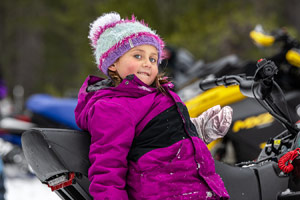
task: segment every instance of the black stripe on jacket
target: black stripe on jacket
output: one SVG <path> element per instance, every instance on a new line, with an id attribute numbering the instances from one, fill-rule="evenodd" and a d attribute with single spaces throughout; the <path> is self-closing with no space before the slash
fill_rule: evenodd
<path id="1" fill-rule="evenodd" d="M 142 156 L 148 152 L 155 149 L 160 148 L 168 147 L 177 142 L 188 137 L 189 137 L 186 132 L 184 126 L 185 125 L 188 132 L 190 136 L 196 135 L 196 129 L 190 120 L 188 112 L 185 106 L 181 103 L 177 103 L 177 104 L 167 109 L 155 117 L 148 123 L 140 134 L 140 135 L 134 138 L 132 146 L 127 158 L 127 159 L 135 162 Z M 186 124 L 183 123 L 183 119 L 178 111 L 178 108 L 182 114 Z"/>

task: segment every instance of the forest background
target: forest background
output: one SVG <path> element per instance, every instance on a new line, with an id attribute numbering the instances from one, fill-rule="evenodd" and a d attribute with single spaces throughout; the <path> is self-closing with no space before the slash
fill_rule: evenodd
<path id="1" fill-rule="evenodd" d="M 119 12 L 122 17 L 136 15 L 138 19 L 144 19 L 165 40 L 166 44 L 186 49 L 192 53 L 196 59 L 201 59 L 207 62 L 213 61 L 229 54 L 236 54 L 242 59 L 248 60 L 261 58 L 269 54 L 275 49 L 260 49 L 254 45 L 249 36 L 249 32 L 254 29 L 255 25 L 260 24 L 266 29 L 270 31 L 284 26 L 292 36 L 299 39 L 300 27 L 300 0 L 180 0 L 132 0 L 128 1 L 108 0 L 0 0 L 0 66 L 3 72 L 3 77 L 9 89 L 9 95 L 12 95 L 13 88 L 17 85 L 23 86 L 26 97 L 36 93 L 46 93 L 57 96 L 64 96 L 72 90 L 75 94 L 88 74 L 101 75 L 96 66 L 88 38 L 89 24 L 103 13 L 113 11 Z"/>

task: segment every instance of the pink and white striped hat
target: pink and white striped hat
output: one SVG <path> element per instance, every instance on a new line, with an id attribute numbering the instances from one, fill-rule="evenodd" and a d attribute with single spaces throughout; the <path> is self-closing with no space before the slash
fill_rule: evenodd
<path id="1" fill-rule="evenodd" d="M 94 55 L 99 69 L 106 75 L 108 75 L 108 67 L 112 65 L 117 59 L 132 48 L 136 46 L 147 44 L 152 45 L 157 48 L 159 57 L 158 62 L 161 62 L 162 51 L 164 47 L 164 43 L 162 39 L 157 35 L 155 31 L 150 29 L 143 21 L 138 21 L 133 15 L 131 20 L 127 19 L 121 19 L 119 13 L 114 12 L 104 14 L 98 18 L 92 23 L 90 25 L 89 39 L 91 40 L 91 44 L 94 50 Z"/>

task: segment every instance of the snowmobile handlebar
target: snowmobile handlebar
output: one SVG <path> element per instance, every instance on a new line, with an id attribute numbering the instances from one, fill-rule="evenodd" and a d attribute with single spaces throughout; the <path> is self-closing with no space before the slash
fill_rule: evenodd
<path id="1" fill-rule="evenodd" d="M 242 94 L 248 97 L 252 97 L 253 99 L 253 93 L 252 95 L 251 89 L 255 83 L 251 77 L 247 77 L 240 75 L 228 75 L 219 78 L 204 80 L 200 82 L 199 86 L 201 90 L 205 91 L 213 88 L 219 86 L 225 86 L 225 87 L 233 85 L 238 85 L 240 86 L 240 90 Z"/>
<path id="2" fill-rule="evenodd" d="M 201 90 L 205 91 L 218 86 L 222 86 L 222 85 L 226 87 L 232 85 L 239 85 L 241 93 L 246 96 L 251 98 L 264 99 L 271 91 L 273 83 L 273 79 L 278 70 L 276 65 L 271 61 L 264 59 L 260 59 L 257 63 L 257 69 L 255 75 L 252 77 L 241 75 L 229 75 L 218 78 L 212 79 L 204 80 L 199 83 L 199 86 Z"/>
<path id="3" fill-rule="evenodd" d="M 253 77 L 248 77 L 241 75 L 229 75 L 218 78 L 208 80 L 204 80 L 199 83 L 200 89 L 204 91 L 218 86 L 222 86 L 222 85 L 226 87 L 232 85 L 239 85 L 240 90 L 243 95 L 251 98 L 255 98 L 257 100 L 261 100 L 265 103 L 265 107 L 269 113 L 281 122 L 293 135 L 297 135 L 300 129 L 296 127 L 291 121 L 278 107 L 273 101 L 271 94 L 273 86 L 280 88 L 274 80 L 274 76 L 278 71 L 278 69 L 274 62 L 264 59 L 260 59 L 257 63 L 257 69 Z"/>

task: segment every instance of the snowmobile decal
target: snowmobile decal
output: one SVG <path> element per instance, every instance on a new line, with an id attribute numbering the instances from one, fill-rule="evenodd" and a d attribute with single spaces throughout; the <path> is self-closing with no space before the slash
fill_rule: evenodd
<path id="1" fill-rule="evenodd" d="M 250 129 L 256 127 L 258 127 L 264 125 L 264 126 L 273 122 L 274 120 L 274 118 L 268 113 L 263 113 L 257 116 L 251 116 L 247 118 L 244 120 L 238 120 L 233 123 L 233 127 L 232 130 L 234 133 L 238 132 L 243 129 Z"/>

